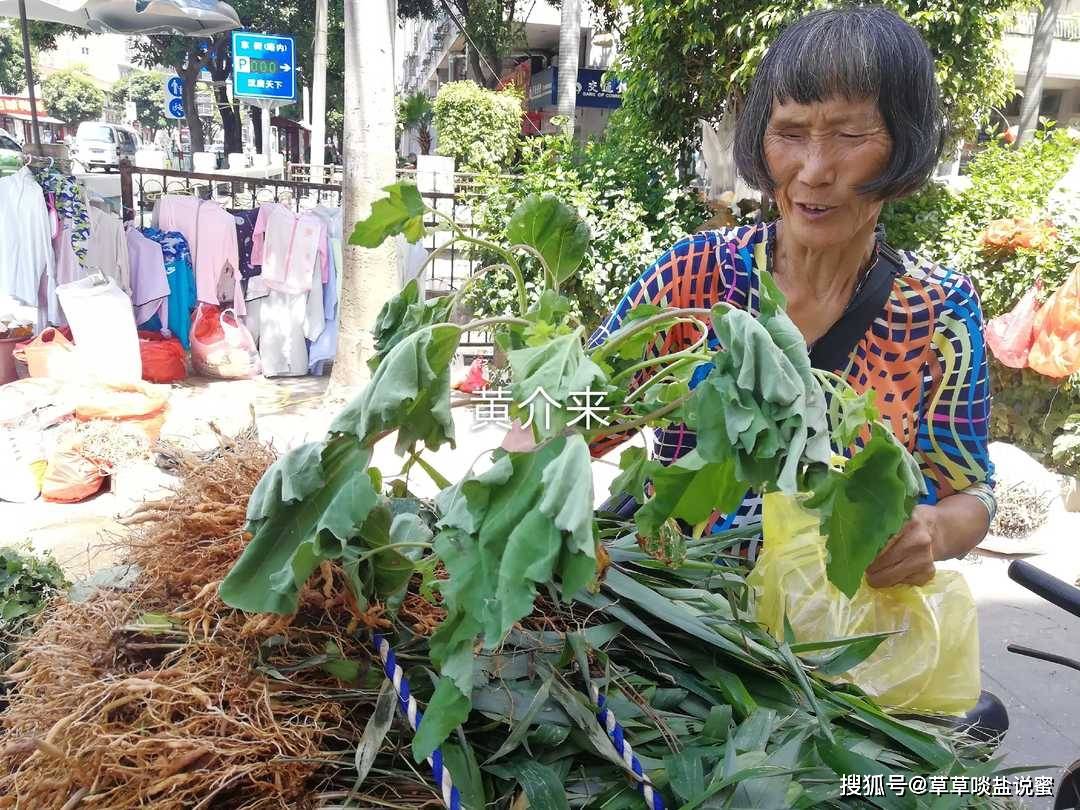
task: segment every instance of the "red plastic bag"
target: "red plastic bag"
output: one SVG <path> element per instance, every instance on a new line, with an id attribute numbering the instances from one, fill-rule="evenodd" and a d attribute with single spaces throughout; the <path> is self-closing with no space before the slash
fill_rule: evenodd
<path id="1" fill-rule="evenodd" d="M 44 500 L 53 502 L 70 503 L 82 501 L 98 492 L 103 486 L 106 476 L 99 466 L 81 453 L 76 439 L 72 437 L 61 442 L 57 447 L 47 465 L 41 488 L 41 494 Z"/>
<path id="2" fill-rule="evenodd" d="M 1078 264 L 1060 288 L 1054 292 L 1037 314 L 1033 328 L 1034 340 L 1028 359 L 1029 367 L 1041 374 L 1055 378 L 1065 378 L 1080 371 L 1080 264 Z"/>
<path id="3" fill-rule="evenodd" d="M 261 369 L 260 362 L 253 336 L 237 319 L 234 311 L 230 309 L 221 311 L 216 306 L 200 303 L 194 315 L 190 335 L 192 363 L 196 372 L 203 375 L 227 379 L 243 379 L 257 376 Z"/>
<path id="4" fill-rule="evenodd" d="M 169 383 L 181 380 L 187 377 L 186 353 L 181 343 L 174 337 L 168 337 L 156 332 L 138 331 L 142 368 L 142 378 L 148 382 L 159 383 Z"/>
<path id="5" fill-rule="evenodd" d="M 1003 364 L 1012 368 L 1025 368 L 1028 363 L 1028 357 L 1034 338 L 1033 329 L 1038 308 L 1036 297 L 1041 287 L 1037 282 L 1034 288 L 1028 291 L 1011 311 L 990 320 L 986 325 L 985 339 L 995 357 Z"/>

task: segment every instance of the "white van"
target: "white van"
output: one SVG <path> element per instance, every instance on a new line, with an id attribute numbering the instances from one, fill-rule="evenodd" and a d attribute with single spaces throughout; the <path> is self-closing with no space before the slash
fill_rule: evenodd
<path id="1" fill-rule="evenodd" d="M 120 159 L 125 158 L 133 162 L 138 148 L 138 136 L 129 128 L 105 122 L 82 122 L 76 132 L 73 158 L 88 170 L 99 166 L 107 171 L 119 167 Z"/>

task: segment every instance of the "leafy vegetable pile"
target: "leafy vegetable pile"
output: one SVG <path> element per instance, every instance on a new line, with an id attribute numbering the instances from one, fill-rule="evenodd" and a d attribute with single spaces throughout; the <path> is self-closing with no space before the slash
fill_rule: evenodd
<path id="1" fill-rule="evenodd" d="M 27 549 L 6 547 L 0 549 L 0 672 L 11 663 L 9 651 L 10 644 L 26 631 L 30 619 L 42 610 L 49 598 L 67 587 L 67 583 L 60 567 L 50 555 L 36 556 Z"/>
<path id="2" fill-rule="evenodd" d="M 424 302 L 413 283 L 382 309 L 371 383 L 338 416 L 324 440 L 293 449 L 270 468 L 249 499 L 248 522 L 253 538 L 219 589 L 225 603 L 250 612 L 292 613 L 304 582 L 327 560 L 341 566 L 359 608 L 385 630 L 425 712 L 411 747 L 417 764 L 439 747 L 467 807 L 508 806 L 520 789 L 535 808 L 640 806 L 635 775 L 597 721 L 589 696 L 594 686 L 622 725 L 646 775 L 674 807 L 839 807 L 843 773 L 989 775 L 996 767 L 961 737 L 932 725 L 891 719 L 854 687 L 833 685 L 818 676 L 840 674 L 872 653 L 882 637 L 835 641 L 774 639 L 749 619 L 745 581 L 730 551 L 740 533 L 704 535 L 713 512 L 734 509 L 747 491 L 807 492 L 829 536 L 829 579 L 850 596 L 858 588 L 865 568 L 910 514 L 923 485 L 914 461 L 877 420 L 872 403 L 834 376 L 811 370 L 801 336 L 784 312 L 783 297 L 767 278 L 759 319 L 721 304 L 711 310 L 638 307 L 625 326 L 591 349 L 559 289 L 580 263 L 589 235 L 572 210 L 552 198 L 530 198 L 516 211 L 509 231 L 517 245 L 479 244 L 503 259 L 487 272 L 509 272 L 517 283 L 518 313 L 460 325 L 448 321 L 461 295 Z M 554 407 L 550 424 L 534 419 L 534 448 L 526 452 L 493 451 L 491 467 L 450 483 L 421 454 L 455 442 L 449 365 L 464 331 L 492 328 L 511 369 L 512 416 L 525 418 L 524 402 L 541 387 Z M 697 449 L 667 467 L 628 449 L 612 490 L 644 501 L 631 522 L 595 510 L 589 445 L 607 435 L 683 422 L 698 432 Z M 414 186 L 399 183 L 356 228 L 352 242 L 371 248 L 396 233 L 418 240 L 430 215 L 453 231 L 453 240 L 478 245 L 438 212 L 425 208 Z M 422 502 L 370 465 L 373 445 L 393 432 L 406 467 L 425 470 L 442 490 L 433 505 Z M 388 741 L 393 692 L 385 688 L 356 754 L 360 780 L 395 767 Z M 569 423 L 573 400 L 583 389 L 600 393 L 608 424 Z M 518 261 L 523 252 L 541 261 L 547 282 L 541 295 L 529 302 Z M 676 327 L 693 329 L 692 346 L 658 358 L 649 350 L 661 332 Z M 890 796 L 842 801 L 889 807 L 922 807 L 930 798 Z M 936 797 L 933 806 L 990 805 L 990 798 Z"/>

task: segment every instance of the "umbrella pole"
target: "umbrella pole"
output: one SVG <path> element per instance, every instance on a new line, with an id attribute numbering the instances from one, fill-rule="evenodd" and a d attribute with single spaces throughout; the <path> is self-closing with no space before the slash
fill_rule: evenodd
<path id="1" fill-rule="evenodd" d="M 26 8 L 25 0 L 19 0 L 20 22 L 25 71 L 31 108 L 33 141 L 39 154 L 41 143 L 34 84 L 34 77 L 31 59 L 31 55 Z"/>

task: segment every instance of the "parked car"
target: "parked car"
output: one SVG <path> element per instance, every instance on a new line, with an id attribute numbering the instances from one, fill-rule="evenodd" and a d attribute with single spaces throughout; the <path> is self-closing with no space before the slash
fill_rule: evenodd
<path id="1" fill-rule="evenodd" d="M 23 156 L 22 149 L 19 143 L 5 131 L 0 128 L 0 174 L 6 174 L 20 167 L 23 162 Z"/>
<path id="2" fill-rule="evenodd" d="M 138 147 L 139 139 L 137 134 L 129 128 L 105 122 L 82 122 L 77 129 L 74 145 L 74 159 L 89 170 L 95 167 L 101 167 L 108 171 L 119 166 L 121 159 L 134 160 Z"/>

